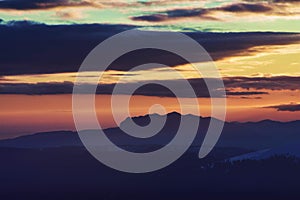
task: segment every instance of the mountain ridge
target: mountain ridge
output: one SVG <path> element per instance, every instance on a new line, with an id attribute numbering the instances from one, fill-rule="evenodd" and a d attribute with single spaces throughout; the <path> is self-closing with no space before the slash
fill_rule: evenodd
<path id="1" fill-rule="evenodd" d="M 300 135 L 298 130 L 300 126 L 300 121 L 284 122 L 280 122 L 269 120 L 265 120 L 257 122 L 248 122 L 242 123 L 238 122 L 224 122 L 224 128 L 216 147 L 228 147 L 248 149 L 255 151 L 274 147 L 286 142 L 300 139 Z M 189 114 L 185 115 L 182 115 L 176 112 L 172 112 L 165 115 L 153 114 L 142 116 L 133 117 L 132 120 L 138 124 L 148 124 L 150 117 L 160 117 L 167 116 L 167 120 L 165 126 L 158 134 L 150 138 L 137 138 L 130 136 L 125 133 L 118 127 L 104 129 L 104 131 L 111 141 L 119 146 L 163 146 L 170 142 L 176 133 L 181 117 L 199 117 L 200 121 L 199 124 L 198 133 L 192 145 L 193 146 L 201 146 L 204 137 L 211 120 L 219 120 L 211 117 L 201 117 Z M 29 148 L 42 148 L 68 146 L 83 146 L 83 145 L 76 131 L 62 130 L 64 131 L 43 132 L 7 139 L 0 140 L 0 147 Z M 125 120 L 121 123 L 126 123 L 126 118 Z"/>

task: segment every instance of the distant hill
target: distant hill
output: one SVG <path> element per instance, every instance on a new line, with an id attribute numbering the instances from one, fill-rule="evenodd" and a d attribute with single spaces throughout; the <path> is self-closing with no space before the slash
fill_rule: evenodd
<path id="1" fill-rule="evenodd" d="M 46 132 L 38 133 L 30 135 L 22 136 L 16 138 L 10 139 L 0 140 L 0 147 L 5 147 L 24 148 L 46 148 L 51 147 L 72 146 L 81 146 L 82 144 L 78 135 L 76 132 L 68 131 L 55 131 L 53 132 Z"/>
<path id="2" fill-rule="evenodd" d="M 299 131 L 300 125 L 300 121 L 286 122 L 287 123 L 267 120 L 257 122 L 249 122 L 245 123 L 233 122 L 225 122 L 224 128 L 221 136 L 217 144 L 217 147 L 225 147 L 247 149 L 255 151 L 259 150 L 268 149 L 293 141 L 300 141 L 300 135 Z M 183 115 L 174 112 L 168 114 L 166 123 L 162 130 L 155 136 L 148 138 L 136 138 L 126 134 L 118 128 L 110 128 L 105 130 L 106 135 L 116 144 L 126 149 L 138 152 L 148 151 L 152 151 L 161 147 L 171 141 L 175 135 L 180 122 L 181 117 L 189 117 L 196 118 L 199 116 Z M 53 147 L 76 146 L 82 146 L 82 144 L 77 133 L 70 131 L 57 131 L 53 132 L 38 133 L 32 135 L 22 136 L 17 138 L 11 139 L 0 140 L 0 147 L 27 148 L 44 148 Z M 192 149 L 197 149 L 201 145 L 210 121 L 216 119 L 200 117 L 200 122 L 197 136 L 191 148 Z M 146 126 L 150 121 L 150 115 L 131 118 L 139 125 Z M 155 114 L 151 116 L 160 120 L 163 116 Z M 119 126 L 125 126 L 129 119 L 127 119 Z M 98 144 L 101 145 L 101 140 Z"/>
<path id="3" fill-rule="evenodd" d="M 0 172 L 1 199 L 113 199 L 155 199 L 159 198 L 168 199 L 198 199 L 202 197 L 206 199 L 299 199 L 300 153 L 299 121 L 284 123 L 266 120 L 266 121 L 246 123 L 225 123 L 225 128 L 217 145 L 205 159 L 198 159 L 198 152 L 210 120 L 217 120 L 209 118 L 200 118 L 200 125 L 197 136 L 191 148 L 171 165 L 155 172 L 140 174 L 130 174 L 117 171 L 106 166 L 97 160 L 83 147 L 78 134 L 71 131 L 62 131 L 39 133 L 0 141 Z M 138 152 L 149 151 L 159 148 L 164 144 L 172 140 L 176 132 L 181 117 L 193 118 L 197 116 L 182 116 L 177 113 L 169 113 L 167 117 L 167 122 L 164 128 L 156 135 L 151 138 L 143 139 L 134 138 L 125 134 L 118 128 L 105 129 L 105 132 L 112 141 L 127 150 Z M 150 122 L 150 115 L 132 118 L 137 124 L 145 126 Z M 299 159 L 283 156 L 271 157 L 275 155 L 289 155 L 298 157 Z M 164 116 L 151 115 L 159 120 Z M 125 127 L 129 118 L 120 125 Z M 225 162 L 229 160 L 237 162 Z"/>

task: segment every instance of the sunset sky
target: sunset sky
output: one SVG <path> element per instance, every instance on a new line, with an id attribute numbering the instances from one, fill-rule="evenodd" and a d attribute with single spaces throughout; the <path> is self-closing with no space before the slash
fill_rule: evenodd
<path id="1" fill-rule="evenodd" d="M 90 77 L 96 74 L 92 71 L 77 73 L 82 62 L 89 52 L 103 40 L 122 31 L 133 29 L 152 31 L 179 31 L 187 34 L 201 44 L 209 53 L 223 78 L 227 94 L 227 121 L 258 121 L 268 119 L 280 121 L 300 120 L 300 0 L 270 0 L 266 1 L 254 0 L 212 0 L 208 1 L 196 0 L 118 0 L 114 1 L 92 0 L 0 0 L 0 42 L 1 46 L 0 63 L 0 138 L 8 138 L 41 131 L 64 130 L 75 130 L 72 115 L 72 89 L 76 76 Z M 200 107 L 201 116 L 210 117 L 210 98 L 203 90 L 203 77 L 197 77 L 189 64 L 170 59 L 167 55 L 150 52 L 146 55 L 138 53 L 131 58 L 121 59 L 105 72 L 96 95 L 96 106 L 101 124 L 105 127 L 117 126 L 111 116 L 109 90 L 125 75 L 131 78 L 118 84 L 128 85 L 151 80 L 159 80 L 177 84 L 179 80 L 175 78 L 173 71 L 166 67 L 158 67 L 131 72 L 127 72 L 135 64 L 139 64 L 144 60 L 155 60 L 158 56 L 164 63 L 169 63 L 194 85 Z M 131 101 L 131 116 L 146 115 L 152 104 L 164 104 L 167 112 L 180 111 L 177 99 L 163 89 L 146 87 L 136 92 Z M 189 104 L 189 97 L 182 97 L 191 114 L 196 113 L 193 105 Z M 128 93 L 118 94 L 121 101 Z"/>

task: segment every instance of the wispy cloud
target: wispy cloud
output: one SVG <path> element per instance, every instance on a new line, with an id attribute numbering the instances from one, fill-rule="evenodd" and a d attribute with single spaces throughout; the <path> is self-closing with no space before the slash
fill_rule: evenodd
<path id="1" fill-rule="evenodd" d="M 160 22 L 174 20 L 179 20 L 185 18 L 192 18 L 192 17 L 204 20 L 219 20 L 215 17 L 207 15 L 209 14 L 208 9 L 177 9 L 175 10 L 171 10 L 164 12 L 149 15 L 145 15 L 133 17 L 131 19 L 135 21 L 141 21 L 156 22 Z"/>
<path id="2" fill-rule="evenodd" d="M 214 20 L 226 21 L 235 19 L 235 16 L 240 17 L 248 17 L 246 16 L 255 17 L 259 17 L 255 15 L 262 14 L 267 16 L 265 17 L 274 16 L 279 16 L 281 17 L 295 15 L 300 16 L 300 13 L 296 10 L 294 13 L 291 5 L 287 4 L 278 4 L 275 2 L 271 3 L 271 2 L 237 2 L 228 4 L 215 7 L 205 8 L 206 7 L 198 8 L 193 8 L 179 9 L 167 10 L 155 13 L 145 15 L 135 16 L 130 18 L 135 21 L 156 22 L 160 22 L 173 21 L 193 19 L 196 20 Z M 299 7 L 300 5 L 297 4 L 293 7 Z M 232 16 L 231 18 L 228 16 Z"/>
<path id="3" fill-rule="evenodd" d="M 300 104 L 296 103 L 292 103 L 288 104 L 284 104 L 269 106 L 263 108 L 267 108 L 276 109 L 277 111 L 281 111 L 294 112 L 300 111 Z"/>

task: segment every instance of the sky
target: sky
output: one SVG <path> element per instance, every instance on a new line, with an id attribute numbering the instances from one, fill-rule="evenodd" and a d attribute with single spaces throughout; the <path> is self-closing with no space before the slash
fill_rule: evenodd
<path id="1" fill-rule="evenodd" d="M 77 73 L 82 62 L 89 52 L 102 41 L 118 33 L 135 28 L 152 32 L 183 32 L 195 40 L 205 48 L 212 58 L 223 79 L 227 94 L 227 110 L 226 121 L 237 121 L 241 122 L 267 120 L 286 121 L 300 120 L 300 48 L 300 0 L 270 0 L 266 1 L 254 0 L 212 0 L 208 1 L 194 0 L 121 0 L 113 1 L 91 0 L 0 0 L 0 42 L 1 46 L 0 63 L 0 138 L 9 138 L 42 131 L 65 130 L 74 130 L 74 123 L 72 117 L 72 90 L 76 76 L 91 77 L 98 73 L 91 71 Z M 134 52 L 119 59 L 110 66 L 99 83 L 96 98 L 96 107 L 99 120 L 105 128 L 117 126 L 119 122 L 115 122 L 111 115 L 110 96 L 113 87 L 118 83 L 124 88 L 152 80 L 156 80 L 177 86 L 180 81 L 169 67 L 159 66 L 143 70 L 129 71 L 133 66 L 148 62 L 161 62 L 180 72 L 193 86 L 196 92 L 201 116 L 209 118 L 211 109 L 210 99 L 202 77 L 197 76 L 190 64 L 167 53 L 148 50 L 148 52 Z M 152 104 L 164 104 L 166 112 L 181 111 L 177 100 L 168 90 L 152 85 L 138 89 L 131 98 L 130 116 L 147 115 Z M 183 96 L 184 104 L 190 114 L 197 113 L 188 96 Z M 128 95 L 125 90 L 117 96 L 121 101 Z M 205 70 L 210 70 L 207 63 L 200 61 Z M 124 119 L 128 116 L 120 114 L 120 119 Z M 124 76 L 129 77 L 125 81 L 120 78 Z"/>

